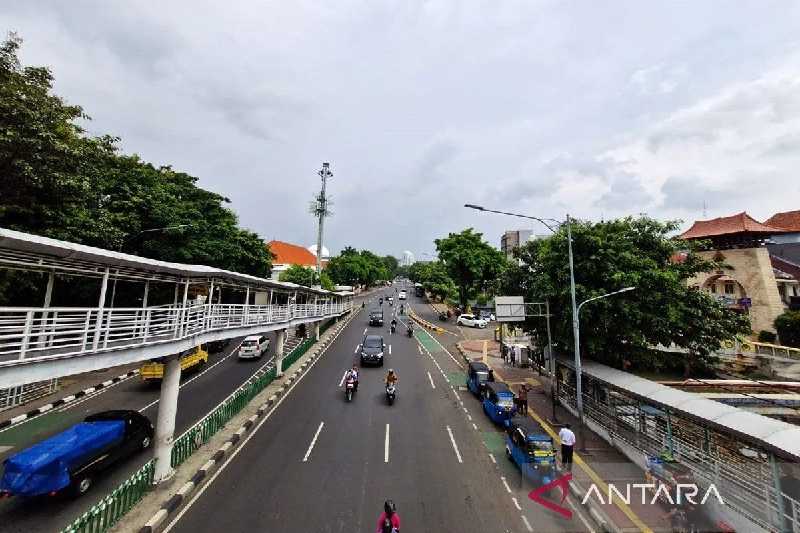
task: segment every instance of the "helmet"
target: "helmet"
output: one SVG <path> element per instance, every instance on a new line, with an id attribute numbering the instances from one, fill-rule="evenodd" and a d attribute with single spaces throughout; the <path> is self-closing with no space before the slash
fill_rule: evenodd
<path id="1" fill-rule="evenodd" d="M 396 511 L 396 507 L 393 501 L 391 500 L 386 500 L 384 504 L 384 510 L 387 515 L 391 515 L 392 514 Z"/>

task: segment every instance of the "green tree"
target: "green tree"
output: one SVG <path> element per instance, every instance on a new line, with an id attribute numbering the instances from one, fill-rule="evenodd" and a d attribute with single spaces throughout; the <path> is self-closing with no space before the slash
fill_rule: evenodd
<path id="1" fill-rule="evenodd" d="M 336 283 L 344 285 L 361 286 L 368 287 L 380 281 L 389 280 L 391 275 L 383 259 L 375 254 L 367 250 L 357 251 L 351 247 L 346 247 L 339 256 L 331 258 L 326 269 L 332 280 Z"/>
<path id="2" fill-rule="evenodd" d="M 439 257 L 446 267 L 450 277 L 455 283 L 458 289 L 459 302 L 462 306 L 466 306 L 468 299 L 478 290 L 483 290 L 501 274 L 507 266 L 506 260 L 502 253 L 484 241 L 481 233 L 474 232 L 471 227 L 459 233 L 450 233 L 447 238 L 436 239 L 435 242 Z"/>
<path id="3" fill-rule="evenodd" d="M 284 271 L 279 274 L 279 281 L 287 282 L 309 287 L 313 286 L 317 278 L 315 271 L 311 268 L 300 265 L 291 265 Z"/>
<path id="4" fill-rule="evenodd" d="M 398 272 L 399 267 L 399 263 L 398 259 L 391 255 L 387 255 L 381 258 L 387 270 L 389 279 L 394 279 Z"/>
<path id="5" fill-rule="evenodd" d="M 298 265 L 292 265 L 279 275 L 279 281 L 289 282 L 308 287 L 319 286 L 326 290 L 334 290 L 334 284 L 328 274 L 324 270 L 318 277 L 314 268 Z"/>
<path id="6" fill-rule="evenodd" d="M 259 236 L 239 227 L 236 215 L 224 205 L 230 201 L 223 196 L 197 187 L 197 178 L 165 166 L 157 167 L 141 160 L 138 156 L 119 154 L 118 139 L 110 136 L 90 137 L 76 124 L 79 119 L 88 119 L 81 107 L 67 104 L 52 92 L 53 78 L 49 70 L 42 67 L 23 67 L 17 56 L 21 41 L 13 36 L 0 45 L 0 214 L 0 226 L 36 234 L 167 261 L 202 264 L 259 276 L 268 276 L 273 258 Z M 160 228 L 176 228 L 156 231 L 146 231 Z"/>
<path id="7" fill-rule="evenodd" d="M 775 319 L 774 324 L 778 334 L 781 344 L 788 346 L 800 348 L 800 311 L 786 311 Z"/>
<path id="8" fill-rule="evenodd" d="M 727 309 L 707 294 L 688 285 L 689 280 L 698 273 L 711 271 L 725 266 L 701 258 L 694 250 L 703 243 L 694 244 L 669 238 L 678 228 L 678 222 L 661 222 L 645 217 L 621 219 L 596 223 L 575 221 L 572 228 L 577 302 L 629 286 L 635 286 L 637 290 L 589 304 L 581 310 L 581 348 L 584 356 L 619 366 L 623 360 L 640 361 L 644 366 L 653 367 L 652 346 L 675 344 L 688 350 L 689 356 L 673 355 L 682 363 L 686 374 L 708 363 L 711 355 L 723 341 L 750 332 L 749 319 Z M 565 352 L 573 349 L 572 322 L 566 229 L 562 227 L 553 237 L 526 243 L 515 253 L 523 264 L 510 266 L 502 278 L 501 288 L 506 294 L 524 296 L 527 302 L 550 302 L 553 336 Z M 531 318 L 525 325 L 544 344 L 542 318 Z M 682 263 L 671 260 L 677 252 L 686 248 L 690 250 Z"/>

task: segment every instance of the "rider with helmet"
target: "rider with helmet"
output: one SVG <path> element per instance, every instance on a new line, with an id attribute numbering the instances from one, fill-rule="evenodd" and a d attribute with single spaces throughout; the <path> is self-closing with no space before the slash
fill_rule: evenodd
<path id="1" fill-rule="evenodd" d="M 396 507 L 392 500 L 387 500 L 384 504 L 384 511 L 379 518 L 377 526 L 376 533 L 399 533 L 400 529 L 400 521 L 399 516 L 396 512 Z"/>
<path id="2" fill-rule="evenodd" d="M 357 366 L 354 364 L 351 369 L 348 370 L 345 375 L 345 381 L 352 379 L 354 383 L 354 390 L 357 390 L 358 386 L 359 379 L 358 370 Z"/>
<path id="3" fill-rule="evenodd" d="M 390 368 L 385 378 L 385 382 L 386 386 L 393 385 L 395 385 L 398 380 L 397 374 L 395 373 L 393 369 Z"/>

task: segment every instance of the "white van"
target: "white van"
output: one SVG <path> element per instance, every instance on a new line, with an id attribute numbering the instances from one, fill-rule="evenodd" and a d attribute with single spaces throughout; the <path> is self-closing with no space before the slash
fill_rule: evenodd
<path id="1" fill-rule="evenodd" d="M 250 359 L 259 358 L 267 351 L 270 342 L 266 335 L 255 335 L 246 337 L 240 346 L 238 353 L 238 359 Z"/>

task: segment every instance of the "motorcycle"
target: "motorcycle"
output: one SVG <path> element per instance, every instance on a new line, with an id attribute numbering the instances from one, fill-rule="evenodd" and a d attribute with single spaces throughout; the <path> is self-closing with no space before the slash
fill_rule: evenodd
<path id="1" fill-rule="evenodd" d="M 386 386 L 386 395 L 388 404 L 391 405 L 393 404 L 395 399 L 396 393 L 396 387 L 394 384 L 390 384 Z"/>
<path id="2" fill-rule="evenodd" d="M 448 317 L 446 313 L 442 312 L 440 312 L 439 315 L 439 320 L 445 322 L 447 321 Z"/>
<path id="3" fill-rule="evenodd" d="M 394 334 L 396 329 L 395 323 L 390 325 L 390 330 L 391 334 Z"/>
<path id="4" fill-rule="evenodd" d="M 407 335 L 409 338 L 413 337 L 413 328 L 409 327 L 407 329 Z"/>
<path id="5" fill-rule="evenodd" d="M 352 401 L 353 394 L 355 390 L 355 380 L 352 378 L 348 378 L 345 387 L 345 397 L 347 402 Z"/>

